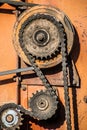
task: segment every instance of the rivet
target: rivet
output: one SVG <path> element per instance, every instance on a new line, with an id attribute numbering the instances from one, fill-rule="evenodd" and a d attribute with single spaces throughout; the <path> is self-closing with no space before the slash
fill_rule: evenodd
<path id="1" fill-rule="evenodd" d="M 22 85 L 21 87 L 23 91 L 26 91 L 26 85 Z"/>

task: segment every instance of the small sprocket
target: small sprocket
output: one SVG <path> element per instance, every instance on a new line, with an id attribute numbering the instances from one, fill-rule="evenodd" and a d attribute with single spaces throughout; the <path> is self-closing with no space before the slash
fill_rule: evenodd
<path id="1" fill-rule="evenodd" d="M 33 95 L 30 99 L 29 102 L 29 106 L 31 110 L 32 114 L 35 119 L 42 120 L 46 120 L 50 118 L 54 115 L 55 115 L 56 111 L 58 107 L 58 98 L 54 91 L 50 92 L 49 90 L 44 90 L 46 91 L 40 90 L 42 91 L 36 91 L 35 95 L 34 93 Z"/>
<path id="2" fill-rule="evenodd" d="M 8 104 L 3 104 L 5 105 L 1 106 L 0 111 L 0 121 L 1 129 L 9 130 L 13 130 L 20 129 L 20 127 L 22 124 L 22 120 L 23 120 L 21 111 L 16 107 L 17 106 L 11 103 Z"/>

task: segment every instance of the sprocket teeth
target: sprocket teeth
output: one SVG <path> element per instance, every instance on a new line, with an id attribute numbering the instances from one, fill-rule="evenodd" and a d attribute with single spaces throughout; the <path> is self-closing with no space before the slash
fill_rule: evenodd
<path id="1" fill-rule="evenodd" d="M 42 93 L 46 91 L 41 90 L 40 92 Z"/>
<path id="2" fill-rule="evenodd" d="M 44 58 L 44 57 L 40 57 L 42 61 Z"/>
<path id="3" fill-rule="evenodd" d="M 18 130 L 20 130 L 20 127 L 17 127 Z"/>
<path id="4" fill-rule="evenodd" d="M 36 90 L 36 93 L 38 93 L 38 90 Z"/>
<path id="5" fill-rule="evenodd" d="M 33 96 L 36 94 L 32 93 Z"/>
<path id="6" fill-rule="evenodd" d="M 21 121 L 25 120 L 23 119 L 25 118 L 21 118 Z"/>
<path id="7" fill-rule="evenodd" d="M 21 117 L 23 116 L 23 113 L 20 113 Z"/>
<path id="8" fill-rule="evenodd" d="M 52 58 L 52 54 L 51 54 L 47 56 L 50 58 Z"/>
<path id="9" fill-rule="evenodd" d="M 57 48 L 56 50 L 57 54 L 59 52 L 59 48 Z"/>
<path id="10" fill-rule="evenodd" d="M 24 124 L 21 122 L 20 125 L 21 126 Z M 22 122 L 24 120 L 23 118 Z"/>

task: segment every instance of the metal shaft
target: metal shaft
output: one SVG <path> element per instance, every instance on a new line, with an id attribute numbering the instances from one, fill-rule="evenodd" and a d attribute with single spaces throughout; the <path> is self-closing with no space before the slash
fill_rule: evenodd
<path id="1" fill-rule="evenodd" d="M 26 67 L 28 68 L 23 68 L 11 70 L 5 71 L 0 72 L 0 76 L 12 74 L 17 73 L 24 72 L 32 70 L 34 70 L 34 68 L 32 67 Z"/>

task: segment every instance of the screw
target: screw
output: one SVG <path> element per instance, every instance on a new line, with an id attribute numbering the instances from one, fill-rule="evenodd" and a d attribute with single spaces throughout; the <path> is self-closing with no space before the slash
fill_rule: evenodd
<path id="1" fill-rule="evenodd" d="M 27 87 L 26 89 L 26 85 L 22 85 L 21 87 L 23 91 L 26 91 Z"/>

